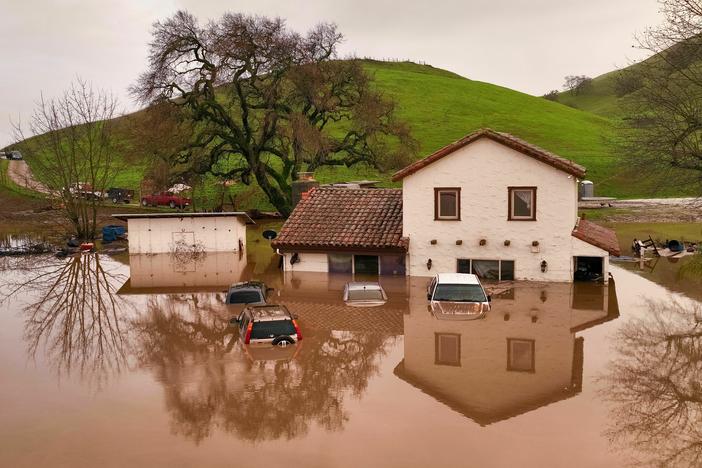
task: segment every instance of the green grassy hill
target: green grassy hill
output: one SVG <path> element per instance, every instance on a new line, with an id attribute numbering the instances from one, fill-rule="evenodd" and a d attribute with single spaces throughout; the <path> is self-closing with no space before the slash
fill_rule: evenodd
<path id="1" fill-rule="evenodd" d="M 593 79 L 591 86 L 580 94 L 576 95 L 568 91 L 564 91 L 558 95 L 558 102 L 577 109 L 591 112 L 604 117 L 610 118 L 619 116 L 622 112 L 622 107 L 626 104 L 627 97 L 617 97 L 615 90 L 615 85 L 617 78 L 622 72 L 621 70 L 616 70 L 611 72 L 601 75 Z"/>
<path id="2" fill-rule="evenodd" d="M 413 63 L 366 61 L 364 66 L 375 76 L 375 86 L 397 101 L 399 115 L 409 122 L 421 148 L 419 158 L 482 127 L 489 127 L 497 131 L 508 132 L 587 167 L 589 179 L 595 181 L 597 194 L 619 197 L 639 197 L 652 195 L 639 182 L 620 175 L 613 145 L 615 136 L 613 120 L 606 116 L 613 114 L 607 106 L 617 106 L 611 99 L 609 78 L 605 75 L 597 79 L 591 96 L 577 96 L 577 109 L 498 86 L 468 79 L 447 71 Z M 316 173 L 316 178 L 323 183 L 361 179 L 377 179 L 385 186 L 393 185 L 390 181 L 391 173 L 381 174 L 366 166 L 360 165 L 352 168 L 323 168 Z M 138 155 L 130 155 L 130 164 L 117 178 L 115 185 L 137 189 L 147 163 L 138 163 Z M 272 209 L 259 190 L 238 184 L 231 189 L 245 206 L 265 210 Z M 685 194 L 672 192 L 655 194 L 659 196 Z M 212 199 L 213 189 L 204 194 Z M 133 120 L 140 118 L 137 113 Z"/>

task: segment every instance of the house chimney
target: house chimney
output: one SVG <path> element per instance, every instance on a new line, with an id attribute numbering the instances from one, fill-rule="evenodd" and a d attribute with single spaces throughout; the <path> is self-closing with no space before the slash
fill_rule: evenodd
<path id="1" fill-rule="evenodd" d="M 297 180 L 292 182 L 292 198 L 293 208 L 298 204 L 301 199 L 303 199 L 303 194 L 305 194 L 315 187 L 319 187 L 319 182 L 314 179 L 314 172 L 299 172 Z"/>

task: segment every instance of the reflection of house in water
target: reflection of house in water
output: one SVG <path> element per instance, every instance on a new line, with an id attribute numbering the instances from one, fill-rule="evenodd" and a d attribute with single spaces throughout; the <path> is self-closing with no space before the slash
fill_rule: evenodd
<path id="1" fill-rule="evenodd" d="M 285 304 L 293 314 L 299 316 L 303 329 L 314 329 L 374 333 L 390 336 L 402 335 L 403 318 L 407 310 L 407 283 L 405 277 L 382 277 L 381 283 L 388 294 L 389 299 L 383 306 L 370 308 L 350 307 L 344 304 L 343 299 L 344 284 L 354 279 L 349 275 L 301 272 L 295 272 L 285 276 L 285 286 L 273 294 L 275 302 Z"/>
<path id="2" fill-rule="evenodd" d="M 488 425 L 576 395 L 582 387 L 584 337 L 576 337 L 576 333 L 619 316 L 614 281 L 608 285 L 555 283 L 546 285 L 522 284 L 493 300 L 493 308 L 484 319 L 467 321 L 437 319 L 427 309 L 423 284 L 412 285 L 410 313 L 404 317 L 404 360 L 394 369 L 397 376 L 480 424 Z"/>
<path id="3" fill-rule="evenodd" d="M 144 293 L 148 294 L 169 293 L 176 293 L 192 291 L 221 291 L 225 289 L 231 284 L 241 280 L 246 277 L 248 263 L 246 255 L 242 255 L 237 252 L 213 252 L 209 253 L 193 253 L 189 254 L 177 253 L 146 254 L 130 255 L 130 277 L 118 292 L 122 294 Z"/>

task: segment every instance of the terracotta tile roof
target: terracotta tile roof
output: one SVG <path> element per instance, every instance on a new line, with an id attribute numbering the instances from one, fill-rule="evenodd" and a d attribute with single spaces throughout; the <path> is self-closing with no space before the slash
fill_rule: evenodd
<path id="1" fill-rule="evenodd" d="M 614 231 L 610 229 L 581 218 L 572 232 L 573 236 L 585 242 L 600 248 L 615 256 L 620 256 L 621 254 L 618 240 Z"/>
<path id="2" fill-rule="evenodd" d="M 309 192 L 307 197 L 300 201 L 282 228 L 280 234 L 272 243 L 273 247 L 288 251 L 301 250 L 383 250 L 387 249 L 406 250 L 409 242 L 407 238 L 402 238 L 402 191 L 398 189 L 368 189 L 316 188 Z"/>
<path id="3" fill-rule="evenodd" d="M 411 164 L 395 173 L 392 178 L 393 181 L 398 181 L 414 173 L 440 159 L 469 144 L 483 137 L 491 139 L 524 154 L 572 175 L 576 177 L 581 178 L 585 176 L 586 169 L 582 166 L 529 143 L 514 136 L 506 133 L 502 133 L 489 129 L 481 129 L 458 140 L 440 149 L 428 156 Z"/>

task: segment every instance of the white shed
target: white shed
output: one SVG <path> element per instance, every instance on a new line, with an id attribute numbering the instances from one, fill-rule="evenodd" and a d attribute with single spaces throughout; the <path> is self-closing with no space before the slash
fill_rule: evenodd
<path id="1" fill-rule="evenodd" d="M 174 252 L 180 250 L 190 250 L 204 252 L 237 252 L 246 248 L 246 224 L 255 224 L 251 218 L 244 212 L 198 213 L 190 213 L 174 212 L 167 213 L 114 214 L 115 218 L 126 221 L 128 225 L 129 254 L 149 254 Z"/>

